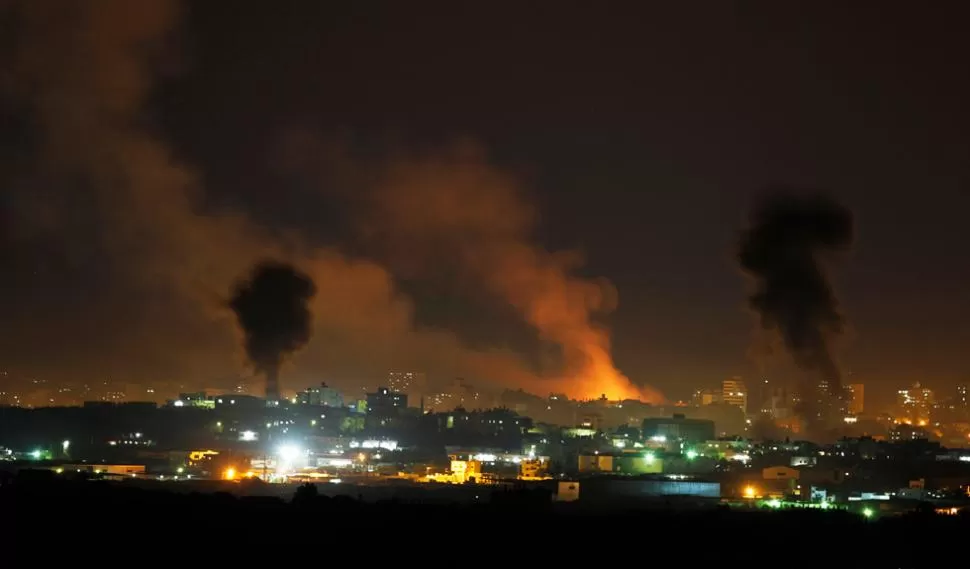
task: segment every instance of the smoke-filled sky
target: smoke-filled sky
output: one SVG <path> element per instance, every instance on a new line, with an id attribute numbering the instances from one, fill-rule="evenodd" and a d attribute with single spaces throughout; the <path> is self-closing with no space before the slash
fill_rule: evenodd
<path id="1" fill-rule="evenodd" d="M 970 85 L 962 27 L 966 14 L 865 2 L 624 3 L 552 2 L 264 2 L 78 1 L 0 0 L 0 247 L 0 365 L 16 373 L 58 379 L 114 378 L 222 387 L 246 373 L 241 337 L 224 305 L 232 285 L 261 258 L 291 263 L 315 281 L 313 338 L 283 372 L 284 389 L 318 381 L 373 383 L 390 368 L 422 368 L 431 376 L 487 378 L 499 385 L 584 391 L 590 377 L 628 395 L 646 384 L 675 399 L 727 375 L 786 374 L 787 363 L 753 355 L 745 286 L 733 257 L 738 234 L 762 189 L 776 183 L 824 190 L 853 211 L 856 233 L 853 250 L 833 281 L 849 331 L 838 358 L 856 382 L 891 385 L 917 379 L 942 388 L 970 375 L 963 348 L 970 343 L 966 212 L 970 210 Z"/>

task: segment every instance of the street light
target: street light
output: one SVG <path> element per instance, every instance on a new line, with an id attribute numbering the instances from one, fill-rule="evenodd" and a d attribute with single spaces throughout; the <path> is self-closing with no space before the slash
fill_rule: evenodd
<path id="1" fill-rule="evenodd" d="M 278 453 L 281 459 L 287 462 L 292 462 L 300 456 L 300 451 L 297 447 L 290 445 L 286 445 L 279 448 L 279 452 Z"/>

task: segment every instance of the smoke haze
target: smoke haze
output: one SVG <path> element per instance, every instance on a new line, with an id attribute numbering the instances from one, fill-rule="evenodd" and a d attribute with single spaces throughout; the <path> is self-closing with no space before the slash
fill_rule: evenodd
<path id="1" fill-rule="evenodd" d="M 224 297 L 239 277 L 265 257 L 300 266 L 318 290 L 310 301 L 315 335 L 295 358 L 295 381 L 316 382 L 321 376 L 359 382 L 383 377 L 390 367 L 403 367 L 541 393 L 564 391 L 574 396 L 639 396 L 657 401 L 659 394 L 634 387 L 612 364 L 607 332 L 591 319 L 613 308 L 616 294 L 607 283 L 570 277 L 576 257 L 550 254 L 528 241 L 534 217 L 518 196 L 516 182 L 487 164 L 479 154 L 465 152 L 390 160 L 373 179 L 373 199 L 365 202 L 367 235 L 389 246 L 384 264 L 350 257 L 333 248 L 315 246 L 298 232 L 278 232 L 254 223 L 245 213 L 208 209 L 199 175 L 179 160 L 155 132 L 145 103 L 154 85 L 156 64 L 165 57 L 179 19 L 179 3 L 169 0 L 66 2 L 26 0 L 3 3 L 4 16 L 19 20 L 12 53 L 5 54 L 4 96 L 24 110 L 25 143 L 32 158 L 5 180 L 3 261 L 13 294 L 5 295 L 3 310 L 23 327 L 3 330 L 2 356 L 8 369 L 58 380 L 124 379 L 224 388 L 236 383 L 246 357 Z M 415 327 L 413 303 L 396 288 L 392 271 L 420 271 L 433 260 L 459 265 L 467 276 L 516 308 L 545 338 L 563 347 L 564 371 L 551 379 L 540 375 L 509 349 L 471 349 L 450 331 Z M 67 282 L 56 298 L 38 296 L 39 282 Z"/>
<path id="2" fill-rule="evenodd" d="M 484 288 L 492 297 L 513 307 L 520 317 L 538 332 L 541 340 L 560 348 L 560 371 L 545 378 L 543 391 L 556 391 L 578 398 L 630 398 L 658 402 L 664 399 L 655 389 L 637 386 L 615 368 L 611 355 L 609 331 L 594 319 L 609 314 L 617 306 L 617 292 L 608 280 L 580 278 L 573 273 L 583 265 L 581 255 L 573 251 L 549 252 L 534 242 L 536 214 L 524 198 L 523 188 L 515 177 L 490 164 L 482 148 L 463 140 L 440 152 L 416 154 L 398 153 L 376 164 L 348 165 L 346 153 L 337 153 L 338 170 L 346 175 L 339 181 L 321 183 L 329 187 L 342 184 L 353 187 L 351 203 L 358 213 L 358 228 L 366 241 L 377 247 L 381 257 L 395 272 L 410 277 L 428 277 L 442 272 L 457 273 L 457 287 L 469 289 Z M 333 169 L 334 149 L 302 137 L 294 144 L 290 141 L 291 157 L 291 168 L 323 163 Z M 314 153 L 314 145 L 327 159 Z M 330 181 L 329 172 L 320 176 Z M 346 174 L 356 171 L 363 175 Z"/>
<path id="3" fill-rule="evenodd" d="M 841 373 L 832 352 L 832 340 L 842 333 L 844 321 L 823 264 L 824 255 L 847 250 L 853 241 L 853 215 L 844 206 L 824 196 L 799 196 L 782 191 L 769 194 L 753 211 L 749 228 L 742 233 L 738 257 L 741 268 L 755 280 L 755 291 L 749 298 L 749 306 L 757 314 L 764 329 L 777 331 L 794 362 L 803 369 L 817 372 L 829 385 L 830 393 L 841 396 Z M 806 399 L 813 396 L 815 385 L 804 387 L 801 394 Z"/>

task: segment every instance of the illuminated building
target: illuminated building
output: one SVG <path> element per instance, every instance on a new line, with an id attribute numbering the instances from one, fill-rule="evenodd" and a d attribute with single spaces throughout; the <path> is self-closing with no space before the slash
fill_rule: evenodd
<path id="1" fill-rule="evenodd" d="M 720 394 L 711 389 L 706 388 L 694 391 L 693 398 L 692 397 L 694 405 L 699 406 L 711 405 L 720 401 Z"/>
<path id="2" fill-rule="evenodd" d="M 912 440 L 929 440 L 932 438 L 929 432 L 923 428 L 916 426 L 904 423 L 891 430 L 889 436 L 890 441 L 897 442 Z"/>
<path id="3" fill-rule="evenodd" d="M 724 403 L 740 407 L 743 412 L 747 413 L 747 406 L 748 394 L 746 386 L 740 377 L 733 377 L 722 381 L 722 387 L 721 398 Z"/>
<path id="4" fill-rule="evenodd" d="M 560 481 L 557 486 L 556 501 L 563 502 L 571 502 L 579 500 L 580 483 L 573 481 Z"/>
<path id="5" fill-rule="evenodd" d="M 658 474 L 663 472 L 663 460 L 657 457 L 653 451 L 640 452 L 607 453 L 585 454 L 580 455 L 578 461 L 578 469 L 580 473 L 617 473 L 638 475 L 643 474 Z"/>
<path id="6" fill-rule="evenodd" d="M 591 438 L 595 436 L 597 432 L 596 430 L 586 427 L 571 427 L 569 428 L 563 428 L 561 432 L 563 438 L 567 439 L 576 438 Z"/>
<path id="7" fill-rule="evenodd" d="M 475 482 L 481 477 L 481 462 L 474 460 L 467 461 L 461 460 L 452 460 L 450 464 L 450 469 L 456 483 Z"/>
<path id="8" fill-rule="evenodd" d="M 843 422 L 847 412 L 847 399 L 845 390 L 837 390 L 829 380 L 822 379 L 815 386 L 814 393 L 811 397 L 806 394 L 805 402 L 810 402 L 814 400 L 814 405 L 808 408 L 815 410 L 815 420 L 824 425 L 831 425 Z"/>
<path id="9" fill-rule="evenodd" d="M 640 498 L 670 496 L 689 496 L 716 499 L 721 497 L 721 483 L 712 481 L 691 479 L 689 480 L 666 477 L 635 478 L 631 477 L 603 476 L 583 480 L 582 485 L 583 499 L 594 502 L 600 500 L 609 500 L 619 498 Z"/>
<path id="10" fill-rule="evenodd" d="M 366 394 L 367 413 L 378 413 L 407 408 L 408 398 L 406 394 L 393 392 L 389 389 L 385 387 L 380 387 L 376 392 Z"/>
<path id="11" fill-rule="evenodd" d="M 548 469 L 549 463 L 541 458 L 526 460 L 521 461 L 520 468 L 519 479 L 524 480 L 541 480 L 552 479 L 548 474 Z"/>
<path id="12" fill-rule="evenodd" d="M 846 385 L 846 393 L 848 401 L 847 411 L 851 415 L 861 415 L 864 411 L 864 385 L 860 383 Z"/>
<path id="13" fill-rule="evenodd" d="M 429 474 L 426 479 L 430 482 L 437 482 L 455 484 L 493 484 L 496 480 L 495 476 L 482 472 L 482 463 L 478 460 L 459 460 L 453 458 L 450 463 L 450 468 L 449 472 L 441 474 Z"/>
<path id="14" fill-rule="evenodd" d="M 602 428 L 603 418 L 601 413 L 585 413 L 580 420 L 579 427 L 589 429 L 596 431 L 600 430 Z"/>
<path id="15" fill-rule="evenodd" d="M 801 471 L 792 467 L 779 465 L 763 468 L 762 471 L 761 481 L 756 487 L 760 494 L 773 498 L 781 498 L 796 493 L 796 487 L 798 482 L 801 477 Z"/>
<path id="16" fill-rule="evenodd" d="M 177 407 L 192 407 L 209 409 L 213 409 L 215 406 L 215 400 L 212 398 L 207 396 L 206 392 L 202 391 L 200 392 L 184 393 L 180 393 L 178 399 L 174 400 L 170 405 Z"/>
<path id="17" fill-rule="evenodd" d="M 391 427 L 407 407 L 408 398 L 407 394 L 395 393 L 385 387 L 379 387 L 377 391 L 366 395 L 367 423 L 368 427 Z"/>
<path id="18" fill-rule="evenodd" d="M 514 411 L 503 409 L 492 409 L 481 411 L 466 411 L 462 409 L 457 409 L 449 413 L 438 415 L 437 419 L 439 431 L 452 431 L 460 436 L 486 436 L 490 437 L 513 436 L 519 436 L 533 426 L 530 418 L 517 415 Z"/>
<path id="19" fill-rule="evenodd" d="M 145 465 L 113 464 L 93 464 L 84 463 L 80 464 L 64 464 L 59 466 L 65 471 L 69 472 L 73 471 L 78 472 L 84 472 L 94 474 L 133 477 L 133 476 L 144 475 L 146 471 Z"/>
<path id="20" fill-rule="evenodd" d="M 688 419 L 682 414 L 675 414 L 669 418 L 647 418 L 642 421 L 643 438 L 648 440 L 657 437 L 662 437 L 668 441 L 701 442 L 716 439 L 714 421 L 702 419 Z"/>
<path id="21" fill-rule="evenodd" d="M 782 387 L 771 387 L 766 378 L 760 386 L 760 413 L 774 419 L 786 420 L 792 415 L 793 401 L 793 394 Z"/>
<path id="22" fill-rule="evenodd" d="M 388 373 L 387 381 L 387 385 L 392 392 L 401 393 L 412 395 L 422 395 L 426 387 L 426 375 L 420 372 L 404 371 L 392 371 Z"/>
<path id="23" fill-rule="evenodd" d="M 220 454 L 219 451 L 211 450 L 194 450 L 189 452 L 186 461 L 187 465 L 193 467 L 197 467 L 209 464 L 216 457 Z"/>
<path id="24" fill-rule="evenodd" d="M 933 391 L 922 386 L 918 381 L 911 388 L 899 390 L 897 394 L 897 413 L 900 422 L 922 426 L 928 425 L 930 418 L 930 414 L 934 401 L 934 396 Z"/>
<path id="25" fill-rule="evenodd" d="M 694 447 L 695 451 L 704 456 L 728 460 L 735 460 L 743 462 L 750 460 L 751 443 L 744 440 L 710 440 L 699 444 Z"/>
<path id="26" fill-rule="evenodd" d="M 319 387 L 309 387 L 305 389 L 297 394 L 297 402 L 303 405 L 337 407 L 343 407 L 343 396 L 338 390 L 328 387 L 326 383 L 321 383 Z"/>
<path id="27" fill-rule="evenodd" d="M 266 407 L 266 400 L 253 396 L 232 393 L 215 396 L 213 399 L 217 409 L 231 409 L 240 411 L 247 410 L 253 412 L 258 412 Z"/>

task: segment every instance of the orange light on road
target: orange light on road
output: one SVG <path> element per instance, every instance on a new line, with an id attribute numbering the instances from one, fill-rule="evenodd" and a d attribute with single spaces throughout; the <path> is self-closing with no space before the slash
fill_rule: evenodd
<path id="1" fill-rule="evenodd" d="M 747 498 L 754 498 L 756 494 L 756 489 L 752 486 L 747 486 L 744 490 L 744 496 Z"/>
<path id="2" fill-rule="evenodd" d="M 236 473 L 235 469 L 230 467 L 225 470 L 224 475 L 224 479 L 227 480 L 234 480 L 236 475 Z"/>

